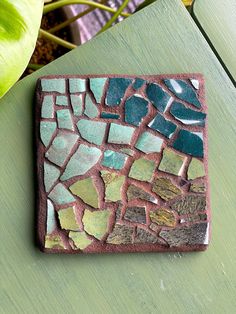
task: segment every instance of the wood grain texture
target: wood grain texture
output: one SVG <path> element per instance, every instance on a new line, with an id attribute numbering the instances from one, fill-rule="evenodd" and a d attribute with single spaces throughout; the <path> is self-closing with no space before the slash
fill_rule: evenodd
<path id="1" fill-rule="evenodd" d="M 195 0 L 193 10 L 194 15 L 206 34 L 214 48 L 215 49 L 235 81 L 236 79 L 236 0 L 206 0 Z"/>
<path id="2" fill-rule="evenodd" d="M 1 193 L 0 198 L 1 220 L 1 282 L 2 286 L 1 307 L 3 313 L 169 313 L 234 313 L 236 305 L 236 250 L 235 224 L 236 218 L 236 195 L 235 191 L 236 181 L 235 142 L 236 126 L 235 102 L 236 92 L 230 80 L 195 24 L 179 0 L 160 0 L 82 46 L 59 59 L 18 83 L 0 102 L 0 145 L 1 149 L 0 162 L 0 179 Z M 143 74 L 174 73 L 179 72 L 202 72 L 206 77 L 207 100 L 209 108 L 209 168 L 213 224 L 212 241 L 208 250 L 204 253 L 166 254 L 136 254 L 75 256 L 49 255 L 42 254 L 33 244 L 35 210 L 34 195 L 33 140 L 33 97 L 36 79 L 44 74 L 69 74 L 110 73 Z"/>

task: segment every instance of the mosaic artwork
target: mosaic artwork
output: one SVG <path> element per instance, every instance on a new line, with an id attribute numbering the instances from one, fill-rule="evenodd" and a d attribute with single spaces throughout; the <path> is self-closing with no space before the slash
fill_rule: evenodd
<path id="1" fill-rule="evenodd" d="M 37 87 L 36 126 L 38 187 L 38 233 L 40 246 L 43 251 L 71 253 L 169 251 L 186 251 L 203 250 L 207 247 L 209 239 L 209 210 L 207 164 L 207 114 L 204 102 L 204 87 L 202 76 L 195 74 L 152 76 L 52 76 L 39 79 Z"/>

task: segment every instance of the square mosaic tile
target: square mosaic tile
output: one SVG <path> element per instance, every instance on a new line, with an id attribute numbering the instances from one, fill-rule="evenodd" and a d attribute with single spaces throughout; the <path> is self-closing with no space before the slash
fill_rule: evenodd
<path id="1" fill-rule="evenodd" d="M 207 110 L 204 101 L 204 84 L 202 76 L 198 74 L 182 74 L 161 76 L 116 76 L 112 75 L 90 76 L 52 76 L 40 78 L 37 85 L 36 126 L 38 190 L 38 235 L 40 247 L 43 251 L 69 253 L 169 251 L 184 251 L 205 250 L 209 241 L 209 210 L 207 163 Z"/>

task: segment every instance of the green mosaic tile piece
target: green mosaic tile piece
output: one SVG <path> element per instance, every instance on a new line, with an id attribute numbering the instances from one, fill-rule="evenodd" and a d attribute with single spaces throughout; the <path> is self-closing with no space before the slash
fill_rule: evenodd
<path id="1" fill-rule="evenodd" d="M 63 106 L 68 106 L 68 100 L 67 96 L 63 95 L 60 95 L 56 96 L 56 105 Z"/>
<path id="2" fill-rule="evenodd" d="M 55 204 L 62 205 L 74 202 L 75 200 L 75 199 L 72 195 L 66 188 L 62 183 L 58 183 L 52 190 L 48 196 Z"/>
<path id="3" fill-rule="evenodd" d="M 132 156 L 134 155 L 134 151 L 132 149 L 126 148 L 121 148 L 119 151 L 127 155 Z"/>
<path id="4" fill-rule="evenodd" d="M 125 212 L 124 219 L 135 223 L 146 224 L 146 212 L 145 207 L 135 206 L 131 207 L 127 207 Z"/>
<path id="5" fill-rule="evenodd" d="M 133 84 L 133 89 L 137 90 L 142 87 L 145 83 L 145 80 L 138 78 L 136 78 L 134 83 Z"/>
<path id="6" fill-rule="evenodd" d="M 86 116 L 90 118 L 94 118 L 98 116 L 99 115 L 99 111 L 97 107 L 93 102 L 89 94 L 86 94 L 85 99 L 85 108 L 84 113 Z"/>
<path id="7" fill-rule="evenodd" d="M 111 210 L 107 209 L 96 211 L 91 211 L 87 209 L 85 209 L 84 214 L 82 220 L 84 226 L 84 230 L 89 234 L 93 236 L 97 239 L 101 240 L 105 235 L 108 231 L 109 223 L 110 218 L 112 213 Z"/>
<path id="8" fill-rule="evenodd" d="M 47 224 L 46 222 L 47 226 L 47 234 L 51 234 L 55 229 L 57 224 L 56 222 L 55 213 L 54 207 L 52 202 L 48 199 L 47 202 Z"/>
<path id="9" fill-rule="evenodd" d="M 45 191 L 48 192 L 58 179 L 60 175 L 60 170 L 56 167 L 48 163 L 49 162 L 44 162 L 44 181 Z"/>
<path id="10" fill-rule="evenodd" d="M 163 153 L 161 161 L 159 166 L 158 169 L 164 172 L 166 172 L 177 176 L 181 174 L 181 172 L 183 164 L 185 158 L 181 156 L 172 150 L 173 149 L 166 148 L 163 151 Z"/>
<path id="11" fill-rule="evenodd" d="M 102 112 L 101 114 L 101 118 L 106 119 L 120 119 L 120 115 L 118 114 L 116 114 L 108 112 Z"/>
<path id="12" fill-rule="evenodd" d="M 69 110 L 68 109 L 65 109 L 61 110 L 57 110 L 57 117 L 59 129 L 60 128 L 71 130 L 73 131 L 74 129 L 72 118 Z"/>
<path id="13" fill-rule="evenodd" d="M 78 93 L 85 92 L 86 90 L 86 81 L 85 79 L 77 78 L 70 78 L 69 81 L 69 87 L 70 93 Z"/>
<path id="14" fill-rule="evenodd" d="M 59 166 L 62 166 L 65 162 L 67 158 L 70 154 L 79 137 L 77 134 L 75 134 L 65 131 L 64 132 L 60 131 L 59 131 L 57 135 L 53 141 L 52 144 L 48 150 L 45 155 L 47 159 L 48 159 L 55 164 Z"/>
<path id="15" fill-rule="evenodd" d="M 148 102 L 142 97 L 138 95 L 134 95 L 132 96 L 126 100 L 125 105 L 125 121 L 130 124 L 137 126 L 139 126 L 141 123 L 143 118 L 147 115 L 148 111 Z"/>
<path id="16" fill-rule="evenodd" d="M 101 145 L 103 141 L 105 135 L 106 127 L 107 124 L 103 122 L 86 120 L 87 119 L 82 119 L 78 121 L 77 126 L 80 133 L 82 137 L 83 138 L 89 142 L 97 145 Z"/>
<path id="17" fill-rule="evenodd" d="M 101 171 L 101 175 L 105 185 L 105 200 L 108 201 L 115 202 L 122 199 L 122 197 L 121 193 L 122 187 L 125 181 L 125 176 L 114 173 L 107 171 Z"/>
<path id="18" fill-rule="evenodd" d="M 127 225 L 115 224 L 112 233 L 110 233 L 106 241 L 107 243 L 116 245 L 123 244 L 131 244 L 132 242 L 132 238 L 134 231 L 134 227 L 129 226 Z"/>
<path id="19" fill-rule="evenodd" d="M 41 113 L 42 118 L 54 118 L 54 100 L 52 95 L 45 95 L 43 99 Z"/>
<path id="20" fill-rule="evenodd" d="M 130 144 L 132 139 L 133 134 L 135 130 L 135 128 L 127 126 L 111 123 L 108 137 L 108 141 L 109 143 L 120 144 Z"/>
<path id="21" fill-rule="evenodd" d="M 82 144 L 81 144 L 69 161 L 63 174 L 61 177 L 62 182 L 63 181 L 79 175 L 82 175 L 88 172 L 98 161 L 102 154 L 101 150 L 95 147 L 90 147 L 86 145 Z"/>
<path id="22" fill-rule="evenodd" d="M 148 98 L 157 109 L 162 112 L 166 112 L 165 111 L 172 98 L 162 87 L 157 84 L 153 83 L 149 83 L 151 84 L 148 84 L 146 90 L 146 94 Z"/>
<path id="23" fill-rule="evenodd" d="M 204 166 L 203 162 L 193 157 L 189 165 L 187 173 L 188 179 L 191 180 L 201 177 L 203 177 L 205 174 Z"/>
<path id="24" fill-rule="evenodd" d="M 53 136 L 55 131 L 56 131 L 56 126 L 57 128 L 56 122 L 46 121 L 41 121 L 40 124 L 40 137 L 45 147 L 47 147 L 49 144 Z"/>
<path id="25" fill-rule="evenodd" d="M 153 203 L 157 203 L 157 199 L 154 197 L 149 193 L 145 191 L 141 188 L 134 185 L 130 185 L 127 190 L 127 195 L 128 201 L 134 200 L 135 199 L 139 199 L 148 201 Z"/>
<path id="26" fill-rule="evenodd" d="M 73 110 L 73 112 L 75 116 L 79 116 L 82 115 L 83 109 L 83 96 L 82 94 L 78 95 L 71 94 L 70 97 L 71 103 Z"/>
<path id="27" fill-rule="evenodd" d="M 161 150 L 162 145 L 163 141 L 164 140 L 157 136 L 156 136 L 149 132 L 146 131 L 142 133 L 138 139 L 137 143 L 135 145 L 136 148 L 145 153 L 151 153 L 160 152 Z"/>
<path id="28" fill-rule="evenodd" d="M 70 191 L 75 195 L 79 197 L 87 204 L 95 208 L 98 208 L 99 202 L 98 193 L 94 185 L 93 180 L 91 177 L 85 179 L 79 180 L 73 184 L 69 187 Z"/>
<path id="29" fill-rule="evenodd" d="M 74 244 L 77 249 L 83 250 L 89 246 L 93 241 L 90 239 L 89 238 L 85 232 L 83 231 L 79 232 L 71 231 L 69 233 L 69 238 L 72 239 Z"/>
<path id="30" fill-rule="evenodd" d="M 90 78 L 90 88 L 95 98 L 97 103 L 100 104 L 102 96 L 103 96 L 104 85 L 105 85 L 107 78 Z"/>
<path id="31" fill-rule="evenodd" d="M 159 177 L 154 180 L 153 185 L 152 191 L 156 193 L 158 195 L 164 200 L 167 201 L 173 199 L 177 196 L 181 195 L 181 190 L 176 186 L 175 186 L 169 178 Z"/>
<path id="32" fill-rule="evenodd" d="M 43 93 L 44 92 L 57 92 L 63 94 L 66 92 L 66 86 L 65 79 L 63 78 L 55 78 L 53 79 L 41 79 L 41 84 Z"/>
<path id="33" fill-rule="evenodd" d="M 191 192 L 198 193 L 202 193 L 206 192 L 206 184 L 205 186 L 204 182 L 195 182 L 191 183 L 189 191 Z"/>
<path id="34" fill-rule="evenodd" d="M 169 120 L 165 119 L 161 114 L 159 114 L 147 125 L 151 128 L 157 131 L 163 135 L 168 138 L 172 138 L 171 137 L 176 129 L 177 127 L 176 125 Z"/>
<path id="35" fill-rule="evenodd" d="M 80 230 L 80 227 L 76 219 L 75 213 L 73 207 L 66 207 L 68 208 L 60 209 L 58 212 L 58 216 L 61 228 L 67 230 L 77 231 Z"/>
<path id="36" fill-rule="evenodd" d="M 105 101 L 107 105 L 112 107 L 117 106 L 119 106 L 120 103 L 123 98 L 126 91 L 129 86 L 132 82 L 132 79 L 126 78 L 109 78 L 109 83 L 107 92 L 106 99 Z"/>
<path id="37" fill-rule="evenodd" d="M 128 156 L 122 153 L 117 152 L 110 150 L 106 150 L 104 153 L 104 158 L 103 156 L 102 164 L 103 166 L 118 170 L 122 169 L 124 166 Z"/>
<path id="38" fill-rule="evenodd" d="M 155 167 L 155 163 L 154 161 L 143 158 L 142 158 L 135 160 L 133 163 L 129 173 L 129 177 L 142 181 L 145 181 L 150 182 L 152 178 L 154 171 Z"/>
<path id="39" fill-rule="evenodd" d="M 147 243 L 153 244 L 157 242 L 158 240 L 157 235 L 155 235 L 148 230 L 142 229 L 144 228 L 137 227 L 136 236 L 135 234 L 134 242 L 135 244 L 139 244 L 143 243 L 144 244 L 149 244 Z"/>
<path id="40" fill-rule="evenodd" d="M 158 225 L 169 227 L 173 227 L 176 225 L 177 221 L 176 222 L 176 217 L 173 212 L 165 208 L 160 208 L 154 211 L 150 211 L 150 218 L 152 222 L 157 224 Z"/>
<path id="41" fill-rule="evenodd" d="M 192 132 L 182 129 L 179 132 L 177 137 L 173 144 L 173 148 L 174 148 L 179 151 L 192 156 L 197 157 L 203 157 L 203 134 L 200 132 Z"/>
<path id="42" fill-rule="evenodd" d="M 58 235 L 48 234 L 50 235 L 46 235 L 45 240 L 45 248 L 48 249 L 66 249 L 66 248 L 60 236 Z"/>
<path id="43" fill-rule="evenodd" d="M 183 124 L 188 125 L 199 126 L 203 126 L 205 125 L 205 121 L 206 115 L 205 113 L 195 111 L 189 108 L 185 107 L 182 103 L 175 102 L 171 105 L 170 112 L 175 118 L 183 123 Z"/>

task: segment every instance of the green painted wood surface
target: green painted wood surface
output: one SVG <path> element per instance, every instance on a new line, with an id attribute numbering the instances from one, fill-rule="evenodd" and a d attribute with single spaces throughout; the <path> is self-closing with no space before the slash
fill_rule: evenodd
<path id="1" fill-rule="evenodd" d="M 18 83 L 0 102 L 0 161 L 1 257 L 1 313 L 8 313 L 157 313 L 234 313 L 236 305 L 236 238 L 235 234 L 236 212 L 235 208 L 236 200 L 235 124 L 236 120 L 235 107 L 235 90 L 231 82 L 190 16 L 178 0 L 160 0 L 77 49 L 66 55 Z M 206 91 L 209 108 L 209 171 L 210 175 L 213 224 L 212 241 L 208 251 L 201 253 L 179 254 L 135 254 L 74 256 L 56 255 L 44 255 L 33 244 L 35 206 L 34 201 L 33 138 L 33 95 L 37 76 L 48 74 L 123 73 L 134 74 L 175 73 L 177 72 L 203 72 L 206 77 Z"/>
<path id="2" fill-rule="evenodd" d="M 210 41 L 213 46 L 219 55 L 225 65 L 235 81 L 236 79 L 236 0 L 195 0 L 193 11 L 196 18 L 206 34 Z"/>

